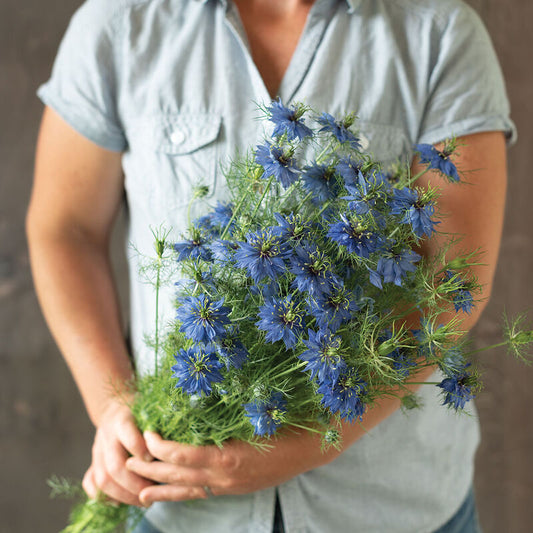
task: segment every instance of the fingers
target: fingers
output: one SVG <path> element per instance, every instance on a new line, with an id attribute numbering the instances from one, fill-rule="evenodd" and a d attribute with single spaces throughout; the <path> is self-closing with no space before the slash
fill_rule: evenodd
<path id="1" fill-rule="evenodd" d="M 207 494 L 202 486 L 193 487 L 174 485 L 155 485 L 145 489 L 140 493 L 139 497 L 143 505 L 147 506 L 156 501 L 182 501 L 198 499 L 207 499 Z M 216 495 L 216 491 L 212 492 Z"/>
<path id="2" fill-rule="evenodd" d="M 145 462 L 135 457 L 131 457 L 126 462 L 126 467 L 131 471 L 143 477 L 160 483 L 171 484 L 175 484 L 183 486 L 200 486 L 211 485 L 213 481 L 207 470 L 201 469 L 184 467 L 159 461 Z"/>
<path id="3" fill-rule="evenodd" d="M 144 434 L 145 441 L 149 452 L 156 458 L 164 462 L 186 467 L 197 468 L 208 467 L 214 463 L 220 454 L 220 450 L 215 446 L 197 446 L 187 445 L 165 440 L 159 435 L 155 433 L 146 431 Z"/>
<path id="4" fill-rule="evenodd" d="M 118 441 L 106 443 L 106 447 L 96 444 L 93 450 L 93 479 L 97 489 L 116 501 L 126 503 L 130 505 L 141 505 L 138 495 L 142 489 L 152 484 L 126 469 L 125 464 L 128 454 L 121 446 Z"/>
<path id="5" fill-rule="evenodd" d="M 124 447 L 132 456 L 142 457 L 146 461 L 150 461 L 154 459 L 149 452 L 142 434 L 137 427 L 130 412 L 126 411 L 117 423 L 116 430 L 116 434 Z"/>

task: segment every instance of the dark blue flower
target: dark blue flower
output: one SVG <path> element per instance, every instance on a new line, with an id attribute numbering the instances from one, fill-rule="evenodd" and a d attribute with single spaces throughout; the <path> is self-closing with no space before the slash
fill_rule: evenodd
<path id="1" fill-rule="evenodd" d="M 285 217 L 278 213 L 275 213 L 274 216 L 279 225 L 278 227 L 272 228 L 283 240 L 295 242 L 299 242 L 308 237 L 312 229 L 311 223 L 303 218 L 300 214 L 290 214 Z"/>
<path id="2" fill-rule="evenodd" d="M 273 137 L 285 135 L 289 141 L 296 139 L 302 140 L 306 137 L 314 135 L 312 130 L 304 124 L 304 120 L 302 117 L 305 111 L 305 107 L 301 106 L 288 108 L 283 105 L 280 99 L 272 101 L 271 105 L 267 110 L 271 116 L 269 120 L 275 123 L 275 127 L 273 133 Z"/>
<path id="3" fill-rule="evenodd" d="M 311 371 L 311 379 L 318 375 L 319 381 L 329 380 L 333 382 L 337 379 L 341 371 L 346 365 L 341 354 L 341 338 L 333 334 L 327 330 L 320 330 L 316 332 L 312 330 L 308 330 L 309 340 L 303 340 L 308 349 L 301 353 L 297 358 L 307 362 L 305 370 Z"/>
<path id="4" fill-rule="evenodd" d="M 404 278 L 408 272 L 416 272 L 416 267 L 415 263 L 421 259 L 421 256 L 409 249 L 404 249 L 397 252 L 390 250 L 380 257 L 375 271 L 369 269 L 370 275 L 370 282 L 377 287 L 383 289 L 382 281 L 386 283 L 393 283 L 398 286 L 402 286 Z"/>
<path id="5" fill-rule="evenodd" d="M 212 260 L 212 256 L 208 247 L 209 242 L 198 232 L 195 234 L 192 239 L 187 239 L 174 244 L 174 250 L 178 253 L 177 260 L 179 261 L 195 259 L 200 259 L 208 262 Z"/>
<path id="6" fill-rule="evenodd" d="M 349 115 L 342 121 L 336 121 L 333 116 L 325 112 L 324 111 L 316 121 L 323 127 L 318 131 L 330 133 L 341 143 L 349 143 L 351 148 L 355 150 L 360 150 L 361 146 L 358 137 L 348 129 L 356 119 L 353 115 Z"/>
<path id="7" fill-rule="evenodd" d="M 350 422 L 354 422 L 358 419 L 361 420 L 366 408 L 361 398 L 366 394 L 366 383 L 358 377 L 356 370 L 352 368 L 347 367 L 343 369 L 335 380 L 325 379 L 318 388 L 317 392 L 323 395 L 321 403 L 333 413 L 341 415 L 341 418 Z"/>
<path id="8" fill-rule="evenodd" d="M 303 311 L 302 306 L 290 296 L 280 299 L 269 299 L 260 309 L 258 314 L 261 319 L 255 323 L 259 330 L 267 331 L 265 339 L 269 342 L 275 342 L 281 340 L 285 343 L 286 348 L 289 349 L 296 345 L 298 341 L 298 337 L 304 329 L 305 312 Z"/>
<path id="9" fill-rule="evenodd" d="M 195 394 L 201 394 L 210 395 L 213 383 L 219 382 L 223 380 L 220 370 L 223 366 L 218 359 L 212 347 L 208 346 L 195 345 L 187 349 L 179 349 L 175 355 L 176 365 L 171 367 L 174 372 L 173 377 L 178 379 L 176 388 L 181 387 L 185 393 L 190 395 Z"/>
<path id="10" fill-rule="evenodd" d="M 212 242 L 209 246 L 212 256 L 214 262 L 220 264 L 224 264 L 232 260 L 234 254 L 239 248 L 239 244 L 234 241 L 218 239 Z"/>
<path id="11" fill-rule="evenodd" d="M 226 368 L 232 367 L 238 369 L 247 361 L 249 353 L 248 351 L 238 337 L 238 331 L 235 329 L 231 329 L 226 336 L 218 340 L 215 347 L 219 354 L 226 364 Z"/>
<path id="12" fill-rule="evenodd" d="M 339 162 L 336 166 L 337 171 L 343 179 L 346 186 L 355 186 L 358 180 L 358 177 L 362 166 L 362 162 L 351 155 L 347 157 L 341 158 Z"/>
<path id="13" fill-rule="evenodd" d="M 444 281 L 452 281 L 457 287 L 456 289 L 451 291 L 454 305 L 456 312 L 460 310 L 468 314 L 469 314 L 474 306 L 474 299 L 464 282 L 459 275 L 455 274 L 452 271 L 448 270 L 444 274 Z"/>
<path id="14" fill-rule="evenodd" d="M 228 307 L 223 306 L 223 299 L 214 302 L 209 296 L 202 294 L 197 297 L 186 297 L 180 300 L 181 306 L 177 308 L 176 318 L 182 322 L 180 329 L 189 338 L 197 342 L 203 342 L 207 343 L 213 340 L 217 337 L 222 337 L 226 334 L 225 326 L 230 323 L 228 316 L 231 311 Z"/>
<path id="15" fill-rule="evenodd" d="M 472 375 L 465 369 L 471 365 L 467 364 L 462 370 L 458 371 L 447 377 L 440 383 L 437 386 L 443 389 L 444 398 L 443 405 L 449 405 L 456 410 L 464 408 L 466 402 L 474 398 L 476 396 L 472 392 Z"/>
<path id="16" fill-rule="evenodd" d="M 272 436 L 283 423 L 285 419 L 286 407 L 287 403 L 283 396 L 280 392 L 274 392 L 268 400 L 258 400 L 243 405 L 247 416 L 254 427 L 255 434 L 261 436 L 267 435 Z"/>
<path id="17" fill-rule="evenodd" d="M 239 249 L 235 252 L 234 257 L 237 267 L 245 268 L 255 283 L 259 283 L 263 278 L 275 279 L 286 271 L 285 260 L 290 257 L 291 251 L 280 236 L 275 234 L 271 227 L 254 232 L 248 233 L 246 237 L 247 241 L 239 243 Z"/>
<path id="18" fill-rule="evenodd" d="M 348 219 L 345 215 L 341 215 L 341 221 L 329 225 L 328 237 L 333 240 L 346 247 L 349 252 L 364 258 L 368 258 L 370 254 L 376 251 L 381 246 L 381 239 L 375 234 L 370 231 L 360 228 L 357 222 Z"/>
<path id="19" fill-rule="evenodd" d="M 339 328 L 341 324 L 349 321 L 353 318 L 353 314 L 360 309 L 355 295 L 343 287 L 342 282 L 333 287 L 329 294 L 319 294 L 309 301 L 309 309 L 311 314 L 317 319 L 317 323 L 320 328 L 335 331 Z"/>
<path id="20" fill-rule="evenodd" d="M 315 163 L 311 166 L 304 169 L 302 175 L 303 185 L 306 190 L 312 194 L 312 201 L 316 204 L 320 204 L 333 199 L 339 195 L 340 191 L 340 186 L 335 174 L 335 170 L 327 165 L 320 165 Z"/>
<path id="21" fill-rule="evenodd" d="M 208 292 L 215 288 L 215 280 L 212 273 L 212 269 L 206 270 L 198 269 L 194 271 L 193 279 L 182 279 L 174 283 L 178 290 L 182 291 L 190 292 L 194 292 L 197 287 L 200 287 Z"/>
<path id="22" fill-rule="evenodd" d="M 296 276 L 291 286 L 298 289 L 301 292 L 308 292 L 313 295 L 328 293 L 332 290 L 333 284 L 340 281 L 332 271 L 332 266 L 329 257 L 325 252 L 320 250 L 314 245 L 307 245 L 295 247 L 294 254 L 290 259 L 290 271 Z"/>
<path id="23" fill-rule="evenodd" d="M 233 215 L 233 203 L 226 203 L 218 202 L 217 205 L 211 215 L 212 224 L 218 227 L 222 230 L 224 230 L 231 220 Z M 231 235 L 235 226 L 234 221 L 233 220 L 228 230 Z"/>
<path id="24" fill-rule="evenodd" d="M 220 229 L 213 224 L 212 217 L 212 213 L 209 213 L 200 217 L 194 221 L 195 227 L 199 229 L 201 232 L 209 237 L 218 237 L 220 234 Z"/>
<path id="25" fill-rule="evenodd" d="M 417 189 L 412 189 L 405 187 L 405 188 L 393 190 L 393 198 L 390 204 L 392 214 L 403 215 L 401 223 L 411 225 L 414 232 L 418 237 L 426 236 L 430 238 L 434 230 L 434 226 L 439 223 L 431 219 L 435 211 L 433 202 L 421 202 Z"/>
<path id="26" fill-rule="evenodd" d="M 376 177 L 380 174 L 373 173 L 366 176 L 359 170 L 357 176 L 353 183 L 346 182 L 346 188 L 350 195 L 341 198 L 348 200 L 348 207 L 360 215 L 368 213 L 375 205 L 377 199 L 384 196 L 384 191 L 383 182 Z"/>
<path id="27" fill-rule="evenodd" d="M 267 142 L 266 144 L 257 146 L 255 157 L 256 162 L 263 167 L 264 171 L 262 177 L 267 178 L 273 176 L 281 183 L 284 188 L 287 188 L 298 179 L 300 172 L 297 166 L 290 149 L 286 152 L 281 148 Z"/>
<path id="28" fill-rule="evenodd" d="M 446 150 L 440 151 L 436 149 L 433 145 L 427 144 L 416 144 L 415 149 L 420 155 L 420 160 L 422 164 L 427 164 L 429 169 L 436 169 L 446 176 L 452 181 L 457 182 L 461 180 L 455 165 L 450 159 L 451 152 Z"/>

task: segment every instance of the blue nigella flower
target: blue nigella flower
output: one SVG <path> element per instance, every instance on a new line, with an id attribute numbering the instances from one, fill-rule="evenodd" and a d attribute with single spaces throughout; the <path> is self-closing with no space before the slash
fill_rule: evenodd
<path id="1" fill-rule="evenodd" d="M 294 107 L 296 106 L 286 107 L 282 104 L 280 99 L 272 101 L 271 106 L 266 110 L 271 114 L 270 121 L 274 122 L 275 126 L 273 133 L 273 137 L 285 135 L 289 141 L 296 139 L 302 140 L 307 137 L 313 135 L 312 130 L 304 124 L 303 114 L 306 109 L 302 106 Z"/>
<path id="2" fill-rule="evenodd" d="M 416 267 L 415 263 L 421 259 L 421 256 L 409 249 L 404 249 L 398 252 L 390 250 L 383 256 L 379 258 L 376 270 L 369 269 L 370 277 L 370 282 L 377 287 L 383 289 L 382 281 L 386 283 L 393 283 L 398 286 L 402 286 L 405 275 L 409 272 L 416 272 Z"/>
<path id="3" fill-rule="evenodd" d="M 350 155 L 350 156 L 341 158 L 339 162 L 336 166 L 336 170 L 343 179 L 346 186 L 355 186 L 358 180 L 358 178 L 362 164 L 362 162 Z"/>
<path id="4" fill-rule="evenodd" d="M 461 310 L 466 313 L 469 314 L 474 306 L 474 300 L 471 292 L 467 289 L 459 275 L 455 274 L 452 271 L 448 270 L 444 272 L 444 281 L 448 281 L 451 280 L 457 284 L 457 289 L 452 291 L 451 292 L 456 313 Z"/>
<path id="5" fill-rule="evenodd" d="M 229 223 L 233 215 L 233 203 L 226 203 L 218 202 L 217 205 L 211 214 L 211 219 L 214 226 L 218 227 L 223 231 Z M 228 232 L 232 235 L 235 225 L 234 220 L 229 227 Z"/>
<path id="6" fill-rule="evenodd" d="M 358 137 L 348 129 L 353 123 L 355 120 L 355 116 L 348 116 L 342 121 L 336 121 L 333 116 L 325 112 L 324 111 L 316 121 L 323 127 L 318 131 L 331 133 L 340 143 L 349 143 L 351 148 L 355 150 L 360 150 L 361 148 Z"/>
<path id="7" fill-rule="evenodd" d="M 358 377 L 356 370 L 352 368 L 346 367 L 335 380 L 325 379 L 318 388 L 317 392 L 323 395 L 321 403 L 333 413 L 338 413 L 341 418 L 350 422 L 354 422 L 358 419 L 361 420 L 366 408 L 361 398 L 366 394 L 366 383 Z"/>
<path id="8" fill-rule="evenodd" d="M 182 279 L 174 283 L 177 289 L 181 291 L 194 292 L 197 287 L 201 287 L 208 292 L 215 288 L 215 280 L 212 273 L 212 269 L 206 270 L 196 270 L 195 268 L 193 279 Z"/>
<path id="9" fill-rule="evenodd" d="M 194 232 L 193 238 L 178 242 L 174 244 L 174 250 L 178 253 L 177 261 L 196 259 L 200 259 L 208 262 L 212 260 L 211 252 L 208 247 L 208 241 L 198 232 Z"/>
<path id="10" fill-rule="evenodd" d="M 336 381 L 341 371 L 346 365 L 340 352 L 341 342 L 341 338 L 333 334 L 327 330 L 319 330 L 318 332 L 308 329 L 309 340 L 303 340 L 308 349 L 301 353 L 297 358 L 307 362 L 305 370 L 311 371 L 311 379 L 318 375 L 319 381 L 328 380 L 332 382 Z"/>
<path id="11" fill-rule="evenodd" d="M 303 185 L 305 189 L 312 194 L 312 201 L 316 204 L 320 204 L 333 199 L 339 195 L 340 190 L 340 186 L 335 175 L 335 170 L 327 165 L 321 165 L 316 163 L 311 166 L 304 169 L 302 175 Z"/>
<path id="12" fill-rule="evenodd" d="M 237 242 L 228 240 L 217 239 L 208 246 L 212 256 L 213 262 L 220 264 L 224 264 L 232 260 L 235 252 L 239 249 L 239 245 Z"/>
<path id="13" fill-rule="evenodd" d="M 437 150 L 433 145 L 427 144 L 416 144 L 415 149 L 420 155 L 420 162 L 428 165 L 428 168 L 438 170 L 452 181 L 457 182 L 461 180 L 455 165 L 450 159 L 451 152 L 450 154 L 445 150 L 441 151 Z"/>
<path id="14" fill-rule="evenodd" d="M 444 398 L 443 405 L 449 405 L 456 410 L 464 408 L 466 402 L 474 398 L 476 396 L 472 392 L 471 381 L 472 383 L 471 374 L 465 369 L 471 365 L 467 364 L 461 371 L 458 371 L 447 377 L 439 384 L 437 386 L 443 389 Z"/>
<path id="15" fill-rule="evenodd" d="M 377 184 L 375 180 L 375 174 L 371 174 L 368 180 L 362 173 L 358 170 L 357 179 L 354 184 L 350 184 L 346 183 L 346 188 L 350 195 L 341 198 L 349 201 L 348 207 L 360 215 L 368 213 L 375 205 L 376 199 L 383 195 L 380 191 L 380 184 Z"/>
<path id="16" fill-rule="evenodd" d="M 306 245 L 295 247 L 294 254 L 290 259 L 290 271 L 296 276 L 290 287 L 296 288 L 301 292 L 308 292 L 312 295 L 324 293 L 329 293 L 334 283 L 340 281 L 332 271 L 332 266 L 327 254 L 319 249 L 314 245 L 306 244 Z"/>
<path id="17" fill-rule="evenodd" d="M 238 331 L 233 327 L 224 338 L 218 339 L 218 340 L 215 346 L 216 349 L 228 368 L 232 367 L 238 369 L 247 361 L 249 353 L 243 344 L 238 338 Z"/>
<path id="18" fill-rule="evenodd" d="M 285 416 L 287 403 L 283 396 L 280 392 L 274 392 L 271 396 L 269 400 L 258 400 L 243 405 L 247 416 L 254 427 L 255 434 L 260 436 L 269 435 L 273 435 L 279 427 L 283 424 Z"/>
<path id="19" fill-rule="evenodd" d="M 312 229 L 311 223 L 303 218 L 300 214 L 290 214 L 285 217 L 278 213 L 275 213 L 274 216 L 279 225 L 279 226 L 272 228 L 276 235 L 279 235 L 283 240 L 295 242 L 299 242 L 303 239 L 309 236 Z"/>
<path id="20" fill-rule="evenodd" d="M 352 319 L 354 313 L 360 309 L 354 294 L 347 290 L 340 282 L 333 287 L 329 294 L 319 294 L 309 301 L 309 312 L 316 318 L 318 326 L 323 329 L 327 328 L 332 331 L 336 331 L 342 323 L 346 323 Z"/>
<path id="21" fill-rule="evenodd" d="M 424 203 L 420 200 L 418 191 L 415 189 L 410 189 L 406 187 L 405 188 L 393 190 L 393 198 L 390 204 L 392 214 L 399 215 L 404 214 L 401 223 L 411 225 L 414 232 L 418 237 L 426 236 L 430 238 L 434 230 L 434 226 L 439 223 L 431 219 L 435 211 L 433 202 L 428 202 Z"/>
<path id="22" fill-rule="evenodd" d="M 260 308 L 259 313 L 260 320 L 255 323 L 259 330 L 266 331 L 266 341 L 273 343 L 282 339 L 287 349 L 289 349 L 296 345 L 298 341 L 298 336 L 304 329 L 304 325 L 305 314 L 299 302 L 294 301 L 290 295 L 280 299 L 271 298 Z"/>
<path id="23" fill-rule="evenodd" d="M 174 356 L 177 364 L 171 367 L 174 372 L 173 377 L 178 379 L 176 388 L 181 387 L 184 392 L 190 395 L 195 394 L 201 394 L 210 395 L 213 383 L 219 382 L 223 380 L 220 370 L 223 366 L 218 359 L 212 347 L 208 346 L 195 345 L 187 349 L 179 349 Z"/>
<path id="24" fill-rule="evenodd" d="M 202 216 L 194 220 L 194 226 L 200 230 L 203 234 L 209 237 L 218 237 L 220 233 L 220 229 L 213 224 L 212 217 L 212 212 Z"/>
<path id="25" fill-rule="evenodd" d="M 361 229 L 357 223 L 348 219 L 345 215 L 341 215 L 341 221 L 329 225 L 328 237 L 333 240 L 346 247 L 349 252 L 364 258 L 368 258 L 370 254 L 376 251 L 381 246 L 381 239 L 375 234 L 367 230 Z"/>
<path id="26" fill-rule="evenodd" d="M 285 260 L 289 258 L 292 252 L 288 246 L 284 243 L 282 238 L 274 233 L 273 229 L 268 228 L 248 233 L 246 237 L 247 241 L 239 243 L 239 249 L 235 252 L 234 257 L 237 267 L 246 269 L 248 273 L 256 284 L 266 277 L 273 279 L 286 272 Z"/>
<path id="27" fill-rule="evenodd" d="M 231 311 L 230 308 L 223 306 L 223 299 L 214 302 L 209 296 L 202 294 L 196 297 L 185 297 L 180 300 L 181 306 L 177 308 L 176 318 L 182 322 L 180 329 L 189 338 L 197 342 L 203 342 L 207 343 L 214 340 L 217 337 L 224 337 L 226 332 L 225 328 L 230 322 L 228 316 Z"/>
<path id="28" fill-rule="evenodd" d="M 255 161 L 264 168 L 263 178 L 267 178 L 273 176 L 281 183 L 284 188 L 287 188 L 298 179 L 300 171 L 297 167 L 296 162 L 290 150 L 286 152 L 281 148 L 267 142 L 266 144 L 257 146 L 255 157 Z"/>

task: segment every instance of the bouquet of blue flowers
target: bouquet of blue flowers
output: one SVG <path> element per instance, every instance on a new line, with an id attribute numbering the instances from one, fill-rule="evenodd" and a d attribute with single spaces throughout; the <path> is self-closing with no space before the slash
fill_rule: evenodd
<path id="1" fill-rule="evenodd" d="M 317 114 L 302 104 L 287 107 L 275 100 L 263 113 L 274 124 L 273 133 L 246 158 L 233 162 L 226 174 L 229 202 L 216 204 L 205 216 L 189 222 L 189 232 L 180 242 L 169 242 L 169 231 L 156 231 L 156 257 L 152 264 L 157 295 L 166 264 L 178 264 L 176 320 L 164 335 L 160 335 L 156 317 L 155 374 L 138 378 L 132 410 L 140 428 L 158 431 L 164 438 L 197 445 L 222 444 L 232 438 L 267 447 L 269 440 L 284 425 L 321 433 L 325 447 L 340 445 L 340 423 L 362 421 L 366 410 L 382 397 L 399 397 L 406 408 L 417 407 L 417 398 L 410 388 L 420 370 L 433 366 L 442 372 L 436 385 L 441 389 L 445 406 L 460 410 L 475 395 L 481 384 L 464 346 L 461 317 L 472 310 L 480 286 L 468 268 L 477 261 L 476 253 L 446 258 L 455 236 L 432 258 L 419 255 L 420 245 L 438 230 L 438 188 L 417 188 L 418 175 L 411 175 L 408 166 L 384 169 L 361 146 L 353 113 L 338 119 L 327 113 Z M 67 532 L 111 531 L 124 519 L 126 506 L 116 507 L 110 519 L 110 506 L 103 502 L 88 502 L 76 510 Z M 450 157 L 457 145 L 452 138 L 441 151 L 427 144 L 414 147 L 427 169 L 435 169 L 452 182 L 460 182 L 460 176 Z M 533 337 L 513 324 L 508 327 L 506 343 L 519 355 Z M 206 188 L 199 187 L 192 201 L 205 201 Z M 457 316 L 441 324 L 443 311 L 455 310 Z"/>

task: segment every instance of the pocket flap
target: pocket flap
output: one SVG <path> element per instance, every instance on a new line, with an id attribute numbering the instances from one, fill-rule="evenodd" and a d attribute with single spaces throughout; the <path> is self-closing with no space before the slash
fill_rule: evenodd
<path id="1" fill-rule="evenodd" d="M 154 138 L 154 145 L 157 151 L 178 155 L 191 153 L 215 141 L 219 133 L 221 122 L 221 116 L 214 114 L 173 114 L 162 117 L 161 121 L 152 131 Z"/>

